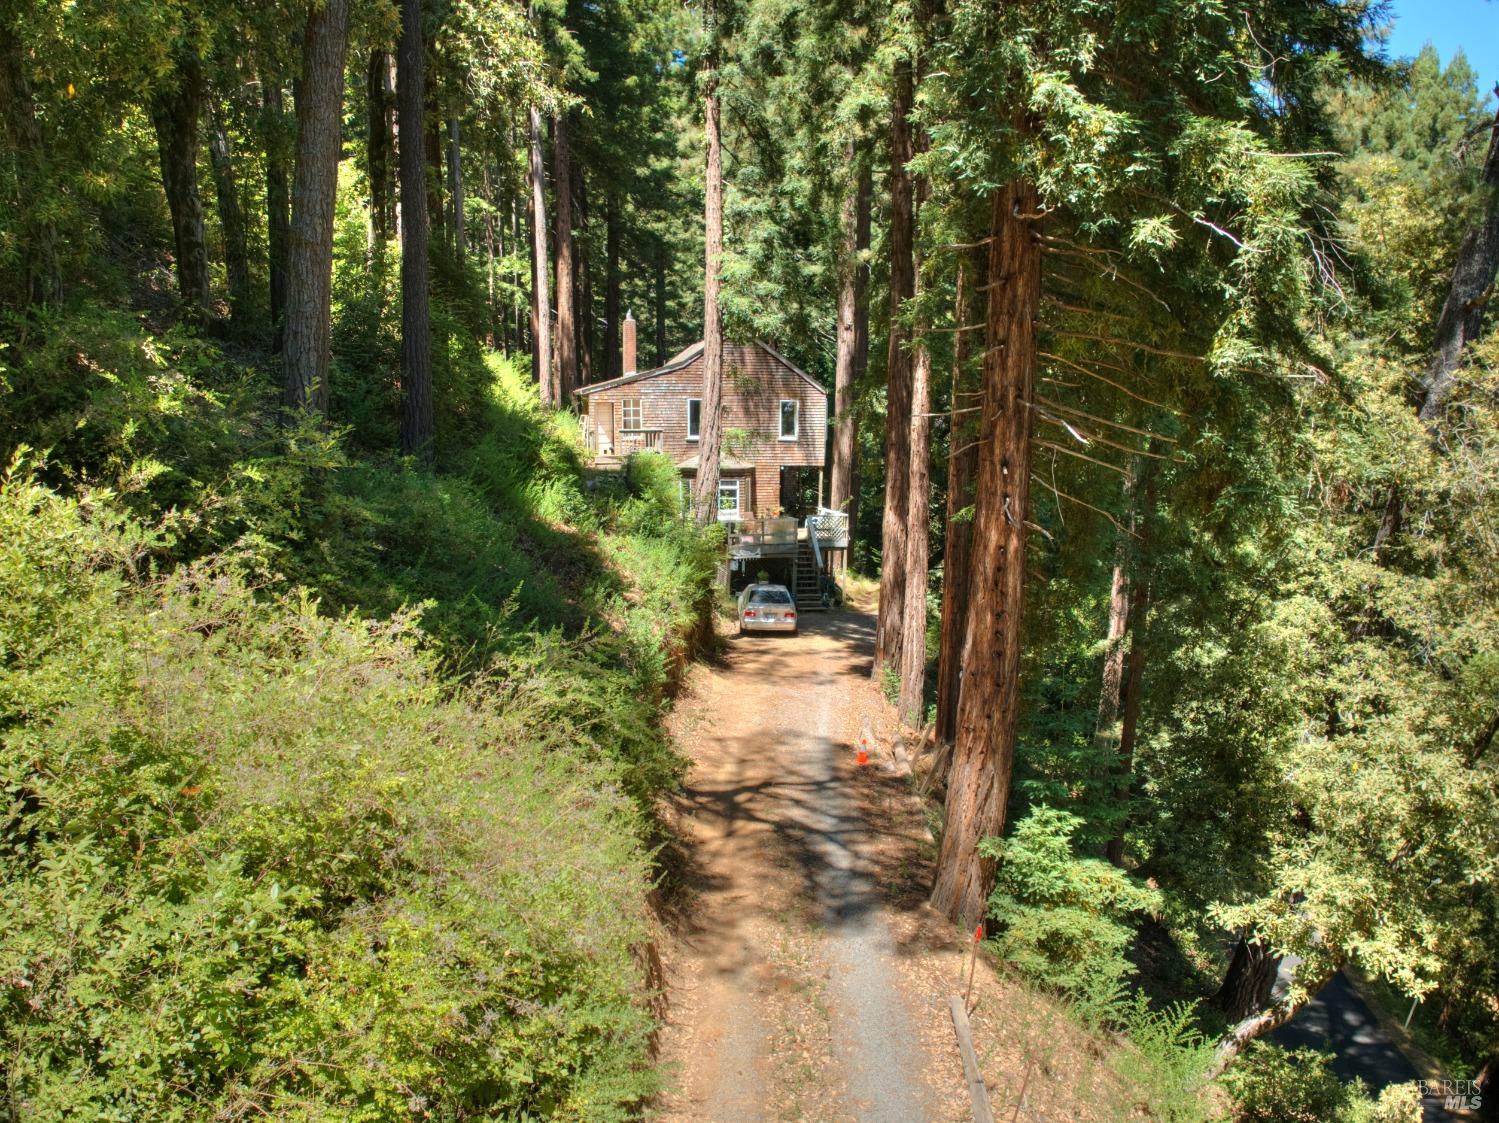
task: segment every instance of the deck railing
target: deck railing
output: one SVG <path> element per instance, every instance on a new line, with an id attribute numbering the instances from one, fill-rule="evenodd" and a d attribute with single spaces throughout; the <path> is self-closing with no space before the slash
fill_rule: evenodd
<path id="1" fill-rule="evenodd" d="M 619 433 L 620 441 L 620 452 L 625 455 L 634 451 L 659 451 L 662 447 L 662 429 L 621 429 Z"/>
<path id="2" fill-rule="evenodd" d="M 808 533 L 819 553 L 821 549 L 846 549 L 849 545 L 849 517 L 847 513 L 819 506 L 816 513 L 807 517 L 805 523 Z"/>
<path id="3" fill-rule="evenodd" d="M 793 518 L 777 518 L 764 517 L 742 520 L 727 524 L 727 544 L 730 557 L 743 558 L 784 555 L 789 556 L 796 554 L 798 538 L 797 521 Z"/>

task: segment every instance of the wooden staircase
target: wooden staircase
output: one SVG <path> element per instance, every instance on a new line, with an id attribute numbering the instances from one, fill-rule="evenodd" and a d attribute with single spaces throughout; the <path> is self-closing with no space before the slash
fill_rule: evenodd
<path id="1" fill-rule="evenodd" d="M 806 539 L 799 540 L 793 574 L 793 584 L 792 593 L 799 612 L 826 610 L 822 600 L 816 561 L 811 545 Z"/>

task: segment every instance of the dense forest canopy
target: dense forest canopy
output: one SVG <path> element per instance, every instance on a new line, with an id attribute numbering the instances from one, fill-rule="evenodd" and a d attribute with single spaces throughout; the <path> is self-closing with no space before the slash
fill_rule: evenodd
<path id="1" fill-rule="evenodd" d="M 18 0 L 0 12 L 0 575 L 1 877 L 0 1024 L 11 1118 L 215 1118 L 259 1109 L 298 1118 L 629 1118 L 654 1094 L 652 980 L 638 957 L 662 835 L 655 804 L 684 767 L 660 728 L 682 652 L 703 637 L 723 548 L 715 520 L 724 341 L 766 340 L 829 390 L 825 505 L 852 517 L 848 582 L 879 582 L 875 674 L 927 752 L 923 788 L 938 798 L 932 905 L 1050 990 L 1112 1012 L 1127 993 L 1194 1002 L 1199 1081 L 1270 1062 L 1256 1046 L 1346 967 L 1423 1004 L 1418 1031 L 1499 1108 L 1499 383 L 1493 297 L 1499 260 L 1499 104 L 1463 56 L 1386 57 L 1381 5 L 1339 0 L 1247 4 L 821 0 L 382 0 L 211 7 L 153 0 Z M 621 375 L 625 317 L 635 321 L 642 370 L 704 340 L 703 470 L 685 516 L 675 470 L 646 458 L 605 479 L 585 466 L 574 391 Z"/>

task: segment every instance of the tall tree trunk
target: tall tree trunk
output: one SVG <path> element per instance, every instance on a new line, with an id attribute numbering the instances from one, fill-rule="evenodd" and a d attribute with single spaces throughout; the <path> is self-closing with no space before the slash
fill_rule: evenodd
<path id="1" fill-rule="evenodd" d="M 588 207 L 585 176 L 577 176 L 576 190 L 577 224 L 580 235 L 576 242 L 577 312 L 576 322 L 577 327 L 578 385 L 585 385 L 593 381 L 593 356 L 595 342 L 591 272 L 589 249 Z"/>
<path id="2" fill-rule="evenodd" d="M 241 206 L 230 144 L 221 107 L 210 103 L 210 155 L 220 221 L 224 242 L 224 258 L 230 295 L 231 323 L 238 329 L 244 326 L 253 304 L 251 291 L 245 220 Z"/>
<path id="3" fill-rule="evenodd" d="M 532 105 L 529 109 L 528 215 L 531 233 L 532 298 L 531 303 L 530 330 L 532 341 L 533 377 L 539 384 L 541 401 L 548 406 L 559 405 L 551 355 L 551 319 L 546 234 L 545 177 L 542 147 L 542 122 L 539 107 Z"/>
<path id="4" fill-rule="evenodd" d="M 723 232 L 722 197 L 723 190 L 718 81 L 717 0 L 704 0 L 704 21 L 709 43 L 704 62 L 704 115 L 707 147 L 705 177 L 705 254 L 703 392 L 701 407 L 701 435 L 694 495 L 696 516 L 699 525 L 710 525 L 718 518 L 719 462 L 722 438 L 722 385 L 723 341 L 719 298 Z"/>
<path id="5" fill-rule="evenodd" d="M 607 380 L 620 376 L 622 363 L 620 329 L 622 301 L 620 263 L 620 221 L 617 195 L 611 191 L 606 197 L 605 225 L 605 317 L 603 363 L 603 378 Z"/>
<path id="6" fill-rule="evenodd" d="M 863 170 L 863 182 L 858 201 L 856 247 L 861 257 L 855 280 L 853 366 L 852 380 L 855 387 L 862 384 L 868 368 L 869 336 L 869 288 L 870 268 L 867 255 L 871 245 L 872 173 L 867 165 Z M 855 452 L 851 461 L 850 476 L 849 529 L 850 551 L 858 533 L 860 522 L 861 473 L 855 424 Z"/>
<path id="7" fill-rule="evenodd" d="M 951 744 L 955 734 L 966 633 L 972 539 L 972 519 L 959 517 L 973 502 L 973 485 L 977 464 L 977 392 L 970 389 L 967 373 L 969 331 L 962 330 L 972 323 L 974 304 L 970 260 L 965 254 L 957 263 L 955 314 L 958 330 L 954 337 L 947 487 L 946 531 L 943 564 L 943 588 L 936 700 L 935 738 L 939 744 Z"/>
<path id="8" fill-rule="evenodd" d="M 1040 249 L 1026 216 L 1036 211 L 1036 190 L 1030 183 L 1016 182 L 992 194 L 984 364 L 984 394 L 971 565 L 967 649 L 936 880 L 932 905 L 953 921 L 971 925 L 984 917 L 994 864 L 977 853 L 979 840 L 1002 833 L 1013 763 L 1018 701 L 1035 373 L 1040 290 Z"/>
<path id="9" fill-rule="evenodd" d="M 655 306 L 654 327 L 655 366 L 664 365 L 667 357 L 667 323 L 666 248 L 663 242 L 657 241 L 655 248 L 654 277 L 654 302 Z"/>
<path id="10" fill-rule="evenodd" d="M 852 485 L 856 444 L 856 422 L 853 412 L 856 367 L 857 313 L 862 293 L 864 264 L 860 257 L 860 221 L 867 230 L 869 207 L 870 178 L 867 169 L 860 169 L 843 202 L 841 218 L 842 240 L 840 251 L 834 398 L 834 426 L 829 477 L 829 507 L 846 513 L 852 505 Z M 858 157 L 851 142 L 847 148 L 847 159 L 852 162 Z M 840 568 L 847 568 L 846 552 L 841 552 Z"/>
<path id="11" fill-rule="evenodd" d="M 0 119 L 7 142 L 24 168 L 19 177 L 19 197 L 10 200 L 23 218 L 25 275 L 20 299 L 27 305 L 51 304 L 61 300 L 63 286 L 55 226 L 47 219 L 38 215 L 38 193 L 30 189 L 33 185 L 50 184 L 50 171 L 46 162 L 46 149 L 25 67 L 19 37 L 8 33 L 0 33 Z"/>
<path id="12" fill-rule="evenodd" d="M 496 201 L 493 193 L 489 161 L 487 153 L 481 164 L 482 172 L 481 188 L 485 202 L 484 219 L 487 345 L 492 348 L 504 341 L 504 323 L 498 320 L 496 305 L 496 281 L 495 274 L 497 251 Z M 498 321 L 500 329 L 498 333 L 494 330 Z"/>
<path id="13" fill-rule="evenodd" d="M 429 235 L 426 206 L 426 163 L 424 154 L 415 144 L 402 146 L 400 153 L 400 189 L 403 202 L 401 278 L 402 294 L 402 335 L 401 342 L 402 404 L 400 435 L 401 451 L 431 465 L 434 448 L 434 411 L 430 336 Z M 399 110 L 405 136 L 424 136 L 424 51 L 421 0 L 402 0 L 398 82 Z"/>
<path id="14" fill-rule="evenodd" d="M 1448 291 L 1435 328 L 1433 354 L 1423 375 L 1418 415 L 1434 442 L 1460 369 L 1465 348 L 1482 334 L 1484 312 L 1491 298 L 1499 268 L 1499 115 L 1497 111 L 1479 181 L 1487 191 L 1485 211 L 1466 233 L 1459 248 Z M 1378 559 L 1385 544 L 1399 531 L 1405 503 L 1397 486 L 1391 489 L 1373 544 L 1374 557 Z"/>
<path id="15" fill-rule="evenodd" d="M 452 210 L 453 246 L 455 258 L 461 267 L 465 260 L 467 251 L 465 191 L 462 163 L 461 140 L 461 128 L 459 119 L 455 116 L 447 120 L 448 146 L 447 164 L 449 192 Z"/>
<path id="16" fill-rule="evenodd" d="M 429 97 L 428 103 L 424 105 L 424 130 L 422 135 L 427 167 L 427 180 L 426 203 L 429 228 L 434 235 L 439 246 L 449 250 L 451 233 L 445 220 L 445 211 L 443 173 L 443 154 L 444 146 L 440 113 Z"/>
<path id="17" fill-rule="evenodd" d="M 913 78 L 910 60 L 897 61 L 891 109 L 890 146 L 890 314 L 887 369 L 886 478 L 882 531 L 881 576 L 873 674 L 878 676 L 887 665 L 899 664 L 906 580 L 906 521 L 909 515 L 909 486 L 911 415 L 911 359 L 906 346 L 910 335 L 902 325 L 905 304 L 914 293 L 913 241 L 913 181 L 907 167 L 914 154 L 910 115 L 913 105 Z"/>
<path id="18" fill-rule="evenodd" d="M 1133 764 L 1147 650 L 1146 644 L 1150 591 L 1144 565 L 1150 541 L 1156 486 L 1154 460 L 1145 460 L 1138 485 L 1143 491 L 1143 501 L 1131 488 L 1126 495 L 1128 510 L 1126 526 L 1136 533 L 1132 544 L 1121 534 L 1114 581 L 1128 597 L 1117 653 L 1122 661 L 1117 704 L 1117 739 L 1104 745 L 1114 750 L 1115 800 L 1127 805 L 1131 795 Z M 1124 868 L 1124 842 L 1129 820 L 1125 816 L 1104 850 L 1107 858 L 1115 867 Z M 1100 701 L 1099 730 L 1103 731 L 1108 687 L 1107 679 Z M 1112 639 L 1114 624 L 1113 591 L 1111 587 L 1110 634 Z M 1155 452 L 1159 444 L 1152 441 L 1149 451 Z"/>
<path id="19" fill-rule="evenodd" d="M 915 331 L 913 364 L 906 534 L 905 582 L 899 654 L 900 684 L 898 707 L 901 720 L 910 728 L 919 729 L 924 721 L 924 693 L 926 666 L 927 584 L 929 553 L 930 461 L 930 405 L 931 359 L 927 341 L 928 327 L 924 316 L 919 316 Z M 918 266 L 916 298 L 920 299 L 921 274 Z"/>
<path id="20" fill-rule="evenodd" d="M 556 367 L 557 402 L 564 405 L 570 402 L 573 390 L 577 387 L 578 371 L 575 325 L 576 307 L 573 228 L 573 193 L 570 162 L 570 144 L 567 114 L 563 111 L 553 119 L 553 193 L 555 210 L 554 251 L 556 266 L 556 330 L 554 348 Z"/>
<path id="21" fill-rule="evenodd" d="M 161 173 L 173 228 L 179 293 L 186 314 L 197 319 L 209 315 L 210 290 L 207 246 L 204 231 L 203 211 L 197 176 L 198 134 L 204 91 L 199 63 L 192 57 L 180 58 L 174 86 L 153 98 L 150 114 L 157 139 Z"/>
<path id="22" fill-rule="evenodd" d="M 280 82 L 264 75 L 261 79 L 263 132 L 266 155 L 266 196 L 268 251 L 268 296 L 274 348 L 279 354 L 284 351 L 287 281 L 287 265 L 290 241 L 290 178 L 287 165 L 288 138 Z"/>
<path id="23" fill-rule="evenodd" d="M 330 315 L 333 231 L 338 167 L 340 154 L 344 68 L 350 21 L 350 0 L 326 0 L 309 13 L 304 33 L 302 78 L 297 97 L 297 146 L 288 261 L 283 403 L 290 411 L 311 410 L 326 417 L 329 396 L 328 377 L 331 338 Z"/>
<path id="24" fill-rule="evenodd" d="M 366 160 L 370 191 L 371 223 L 375 238 L 382 243 L 390 236 L 394 221 L 391 165 L 394 148 L 395 97 L 391 87 L 392 61 L 390 53 L 384 50 L 375 50 L 370 53 L 366 75 L 367 145 Z"/>

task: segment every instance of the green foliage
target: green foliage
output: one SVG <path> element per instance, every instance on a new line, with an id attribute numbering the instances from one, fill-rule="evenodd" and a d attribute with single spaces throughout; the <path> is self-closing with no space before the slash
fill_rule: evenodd
<path id="1" fill-rule="evenodd" d="M 1266 1042 L 1255 1042 L 1223 1081 L 1234 1103 L 1233 1123 L 1420 1123 L 1423 1111 L 1416 1085 L 1391 1085 L 1375 1100 L 1370 1099 L 1362 1082 L 1344 1083 L 1327 1067 L 1333 1055 L 1309 1049 L 1288 1050 Z"/>
<path id="2" fill-rule="evenodd" d="M 1124 955 L 1132 934 L 1127 921 L 1132 914 L 1159 910 L 1160 896 L 1104 861 L 1076 856 L 1071 839 L 1082 822 L 1078 817 L 1053 808 L 1037 807 L 1017 824 L 1005 840 L 986 839 L 980 846 L 980 853 L 997 861 L 996 888 L 989 900 L 989 915 L 1003 930 L 997 941 L 997 951 L 1026 977 L 1092 1001 L 1113 994 L 1130 969 Z"/>
<path id="3" fill-rule="evenodd" d="M 323 615 L 305 594 L 259 598 L 229 569 L 206 563 L 142 585 L 125 576 L 153 540 L 130 520 L 110 516 L 107 498 L 62 499 L 21 472 L 0 493 L 0 580 L 28 595 L 7 598 L 0 622 L 0 757 L 10 810 L 4 826 L 6 914 L 0 925 L 0 970 L 8 981 L 4 1032 L 13 1098 L 33 1116 L 199 1118 L 258 1102 L 298 1103 L 297 1117 L 387 1118 L 413 1110 L 413 1095 L 437 1115 L 476 1109 L 548 1116 L 618 1118 L 654 1085 L 645 1056 L 650 1028 L 630 950 L 646 935 L 641 892 L 649 880 L 627 750 L 600 714 L 620 699 L 556 691 L 578 673 L 552 639 L 528 655 L 498 660 L 469 688 L 444 684 L 413 615 L 398 613 L 381 622 Z"/>
<path id="4" fill-rule="evenodd" d="M 663 522 L 681 516 L 684 503 L 681 474 L 668 455 L 652 452 L 638 452 L 631 455 L 626 465 L 626 477 L 632 495 L 641 505 L 640 514 L 645 518 Z"/>

